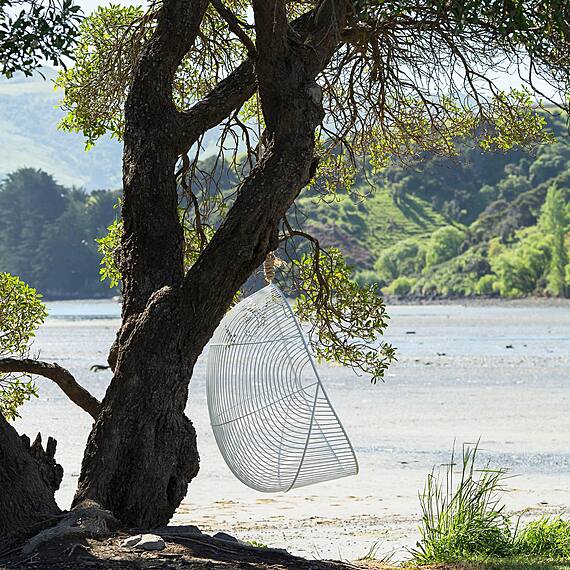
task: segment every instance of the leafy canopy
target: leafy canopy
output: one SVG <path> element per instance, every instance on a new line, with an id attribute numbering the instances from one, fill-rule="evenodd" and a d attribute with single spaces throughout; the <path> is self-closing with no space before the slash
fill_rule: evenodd
<path id="1" fill-rule="evenodd" d="M 10 78 L 16 72 L 21 72 L 28 76 L 45 62 L 49 62 L 55 66 L 65 65 L 65 58 L 72 55 L 81 15 L 80 7 L 71 0 L 1 0 L 0 5 L 0 74 Z"/>
<path id="2" fill-rule="evenodd" d="M 331 22 L 338 30 L 337 49 L 318 79 L 322 92 L 325 117 L 317 135 L 319 167 L 309 192 L 318 199 L 335 200 L 337 193 L 350 191 L 357 171 L 383 170 L 392 161 L 417 162 L 428 154 L 457 155 L 460 141 L 471 137 L 482 150 L 506 150 L 518 146 L 531 146 L 552 140 L 544 128 L 545 120 L 534 108 L 536 98 L 552 99 L 551 92 L 557 93 L 557 104 L 565 105 L 570 65 L 566 0 L 500 0 L 404 0 L 396 3 L 376 0 L 351 0 L 346 22 Z M 310 323 L 317 355 L 369 372 L 377 380 L 394 356 L 391 346 L 382 344 L 374 351 L 356 339 L 372 340 L 386 328 L 385 307 L 374 289 L 358 287 L 338 250 L 327 251 L 302 228 L 301 215 L 282 219 L 280 234 L 281 251 L 291 262 L 278 276 L 298 298 L 297 312 Z M 89 146 L 106 132 L 121 139 L 124 128 L 123 109 L 137 57 L 155 27 L 159 4 L 147 10 L 113 5 L 99 9 L 82 23 L 74 67 L 60 74 L 58 85 L 66 90 L 61 105 L 68 113 L 61 127 L 83 133 Z M 236 187 L 250 171 L 262 151 L 264 121 L 256 94 L 239 109 L 229 113 L 216 129 L 218 155 L 205 166 L 203 139 L 181 157 L 179 175 L 185 234 L 189 250 L 199 255 L 231 206 L 233 194 L 220 188 L 220 180 L 230 171 Z M 211 1 L 193 48 L 186 55 L 171 86 L 174 107 L 183 112 L 201 99 L 252 54 L 256 39 L 249 0 Z M 296 0 L 285 3 L 290 23 L 290 33 L 303 41 L 304 26 L 328 0 Z M 117 280 L 115 257 L 120 257 L 120 226 L 115 225 L 100 246 L 104 254 L 103 274 Z M 492 81 L 500 71 L 521 76 L 523 88 L 504 91 Z M 545 81 L 551 91 L 541 93 Z"/>
<path id="3" fill-rule="evenodd" d="M 47 314 L 45 307 L 41 300 L 41 295 L 18 278 L 7 273 L 0 273 L 0 358 L 9 356 L 19 358 L 25 357 L 28 353 L 31 341 L 34 337 L 37 327 L 42 324 Z M 0 413 L 10 420 L 15 419 L 18 415 L 17 408 L 32 396 L 37 395 L 37 391 L 32 381 L 24 374 L 0 374 Z"/>

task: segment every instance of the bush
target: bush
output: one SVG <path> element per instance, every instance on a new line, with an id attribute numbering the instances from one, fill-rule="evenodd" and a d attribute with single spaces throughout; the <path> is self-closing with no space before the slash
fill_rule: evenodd
<path id="1" fill-rule="evenodd" d="M 402 276 L 408 277 L 422 271 L 425 264 L 425 250 L 423 244 L 424 238 L 410 238 L 402 241 L 384 250 L 376 262 L 374 268 L 380 281 L 390 282 L 395 279 Z"/>
<path id="2" fill-rule="evenodd" d="M 35 330 L 44 320 L 47 314 L 45 307 L 36 291 L 18 278 L 7 273 L 0 273 L 0 358 L 9 356 L 22 358 L 27 355 L 29 344 L 35 334 Z M 19 374 L 0 374 L 0 412 L 6 419 L 11 420 L 19 416 L 16 409 L 36 393 L 35 387 L 27 375 Z"/>
<path id="3" fill-rule="evenodd" d="M 495 286 L 496 276 L 488 274 L 483 276 L 479 280 L 476 285 L 476 295 L 491 295 L 495 293 Z"/>
<path id="4" fill-rule="evenodd" d="M 427 243 L 426 250 L 426 267 L 431 267 L 449 260 L 456 256 L 460 253 L 460 249 L 465 239 L 465 232 L 453 226 L 445 226 L 435 231 Z"/>
<path id="5" fill-rule="evenodd" d="M 384 292 L 391 295 L 403 296 L 408 295 L 411 291 L 415 284 L 416 281 L 417 280 L 403 276 L 394 280 L 389 286 L 384 289 Z"/>

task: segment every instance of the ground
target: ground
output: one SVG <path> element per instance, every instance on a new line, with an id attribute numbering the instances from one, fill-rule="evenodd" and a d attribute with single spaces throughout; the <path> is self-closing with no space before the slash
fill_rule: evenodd
<path id="1" fill-rule="evenodd" d="M 207 535 L 197 536 L 179 536 L 163 534 L 167 546 L 163 551 L 148 552 L 122 548 L 121 543 L 129 534 L 118 533 L 108 538 L 96 540 L 89 538 L 79 539 L 72 537 L 47 543 L 30 555 L 23 555 L 19 548 L 0 552 L 0 570 L 69 570 L 73 569 L 106 570 L 134 569 L 243 570 L 327 570 L 380 569 L 382 565 L 364 563 L 360 565 L 337 561 L 318 561 L 299 558 L 277 549 L 252 547 L 244 544 L 213 539 Z"/>

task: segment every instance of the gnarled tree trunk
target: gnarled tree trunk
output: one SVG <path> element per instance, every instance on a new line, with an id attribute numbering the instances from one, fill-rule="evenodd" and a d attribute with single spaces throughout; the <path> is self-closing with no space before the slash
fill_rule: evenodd
<path id="1" fill-rule="evenodd" d="M 0 541 L 11 535 L 16 535 L 21 531 L 40 526 L 42 522 L 61 513 L 54 499 L 54 493 L 59 487 L 63 473 L 62 468 L 54 462 L 55 441 L 49 438 L 46 451 L 43 450 L 39 436 L 31 446 L 28 438 L 19 436 L 14 428 L 0 415 Z"/>
<path id="2" fill-rule="evenodd" d="M 199 462 L 195 431 L 184 413 L 189 383 L 196 360 L 228 308 L 237 290 L 277 245 L 277 225 L 302 188 L 310 181 L 316 168 L 314 131 L 323 117 L 320 90 L 314 81 L 338 45 L 338 26 L 332 24 L 331 13 L 321 9 L 311 18 L 300 19 L 303 25 L 311 24 L 307 44 L 301 43 L 297 32 L 292 40 L 283 0 L 255 0 L 254 7 L 257 36 L 255 70 L 267 129 L 264 155 L 238 190 L 236 201 L 208 246 L 184 277 L 182 269 L 182 233 L 177 219 L 174 168 L 177 156 L 189 148 L 205 130 L 215 125 L 254 93 L 255 83 L 250 62 L 246 62 L 204 100 L 185 113 L 176 112 L 171 101 L 173 73 L 193 41 L 207 3 L 203 0 L 165 0 L 155 33 L 140 58 L 126 106 L 123 219 L 125 223 L 121 264 L 124 280 L 123 326 L 118 338 L 114 376 L 86 448 L 75 504 L 87 498 L 112 511 L 123 523 L 147 528 L 167 523 L 187 492 L 187 485 L 197 473 Z M 344 18 L 345 3 L 341 0 L 326 0 L 337 18 Z"/>

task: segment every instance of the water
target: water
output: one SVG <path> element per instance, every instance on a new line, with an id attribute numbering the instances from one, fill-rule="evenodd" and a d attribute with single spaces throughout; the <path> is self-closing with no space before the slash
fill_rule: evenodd
<path id="1" fill-rule="evenodd" d="M 227 469 L 216 447 L 209 425 L 206 406 L 204 359 L 199 360 L 191 386 L 187 413 L 196 425 L 202 458 L 200 475 L 191 483 L 188 495 L 176 514 L 173 522 L 195 524 L 208 531 L 224 530 L 247 540 L 254 539 L 307 556 L 355 558 L 364 555 L 371 545 L 380 540 L 380 553 L 398 549 L 396 558 L 406 556 L 402 548 L 417 541 L 418 494 L 431 467 L 448 462 L 451 446 L 480 440 L 482 461 L 512 469 L 505 501 L 513 513 L 528 509 L 531 515 L 570 513 L 570 303 L 526 304 L 399 306 L 390 307 L 391 320 L 387 339 L 398 348 L 398 362 L 388 371 L 385 382 L 373 386 L 368 379 L 338 367 L 320 367 L 329 394 L 355 446 L 361 468 L 359 476 L 284 493 L 266 496 L 244 487 Z M 92 364 L 103 364 L 119 323 L 119 304 L 105 301 L 48 303 L 50 317 L 40 331 L 32 350 L 43 359 L 55 361 L 70 369 L 84 386 L 101 399 L 110 379 L 110 372 L 90 372 Z M 48 380 L 38 379 L 40 398 L 25 405 L 16 426 L 19 431 L 53 435 L 58 441 L 57 458 L 65 468 L 65 478 L 57 497 L 62 507 L 68 507 L 74 492 L 85 442 L 90 428 L 90 417 L 74 405 Z"/>

